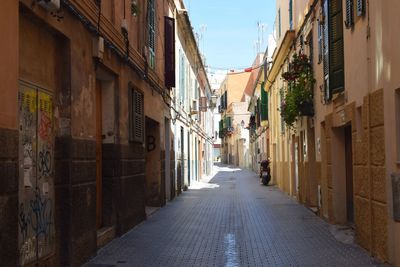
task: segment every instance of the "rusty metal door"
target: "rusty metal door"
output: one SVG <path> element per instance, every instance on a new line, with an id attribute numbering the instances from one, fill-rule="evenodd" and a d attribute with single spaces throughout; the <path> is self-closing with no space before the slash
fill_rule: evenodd
<path id="1" fill-rule="evenodd" d="M 21 266 L 37 261 L 54 253 L 54 241 L 55 237 L 54 222 L 54 148 L 53 121 L 53 110 L 52 95 L 39 87 L 29 84 L 21 82 L 18 99 L 19 107 L 19 197 L 18 223 L 19 263 Z"/>

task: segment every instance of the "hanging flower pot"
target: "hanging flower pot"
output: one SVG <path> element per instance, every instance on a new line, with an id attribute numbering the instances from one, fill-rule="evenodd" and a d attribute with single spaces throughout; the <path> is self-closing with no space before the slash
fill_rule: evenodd
<path id="1" fill-rule="evenodd" d="M 312 67 L 307 56 L 301 53 L 299 55 L 295 54 L 289 64 L 289 70 L 282 74 L 283 79 L 287 82 L 288 86 L 286 90 L 282 89 L 283 99 L 280 110 L 282 118 L 283 118 L 287 126 L 292 127 L 299 116 L 314 116 L 313 99 L 313 88 L 315 81 L 313 77 Z"/>

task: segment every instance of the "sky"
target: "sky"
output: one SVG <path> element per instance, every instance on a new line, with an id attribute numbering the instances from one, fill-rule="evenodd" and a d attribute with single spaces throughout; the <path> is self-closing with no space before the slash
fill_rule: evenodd
<path id="1" fill-rule="evenodd" d="M 259 29 L 257 25 L 260 23 L 264 25 L 264 33 L 260 35 L 264 39 L 263 43 L 260 47 L 261 52 L 265 51 L 268 41 L 268 37 L 273 31 L 275 16 L 275 0 L 252 0 L 248 1 L 244 0 L 184 0 L 185 6 L 189 13 L 189 17 L 193 28 L 198 37 L 199 46 L 200 52 L 206 56 L 206 66 L 215 71 L 219 69 L 231 70 L 230 69 L 238 70 L 250 67 L 254 60 L 256 55 L 256 43 L 259 38 Z"/>

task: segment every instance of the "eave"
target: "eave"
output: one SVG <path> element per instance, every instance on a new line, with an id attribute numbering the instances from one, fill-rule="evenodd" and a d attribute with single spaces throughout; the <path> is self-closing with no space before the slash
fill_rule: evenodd
<path id="1" fill-rule="evenodd" d="M 289 51 L 290 51 L 290 48 L 295 40 L 296 36 L 294 30 L 289 30 L 287 31 L 286 31 L 285 35 L 279 47 L 279 49 L 274 52 L 273 58 L 273 62 L 268 74 L 268 81 L 263 89 L 268 92 L 272 84 L 275 80 L 284 61 L 287 56 Z"/>

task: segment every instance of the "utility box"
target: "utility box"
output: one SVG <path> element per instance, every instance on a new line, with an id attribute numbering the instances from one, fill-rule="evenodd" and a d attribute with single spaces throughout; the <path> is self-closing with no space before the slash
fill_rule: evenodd
<path id="1" fill-rule="evenodd" d="M 392 186 L 393 204 L 393 217 L 395 221 L 400 221 L 400 173 L 392 173 L 391 177 L 392 179 Z"/>

